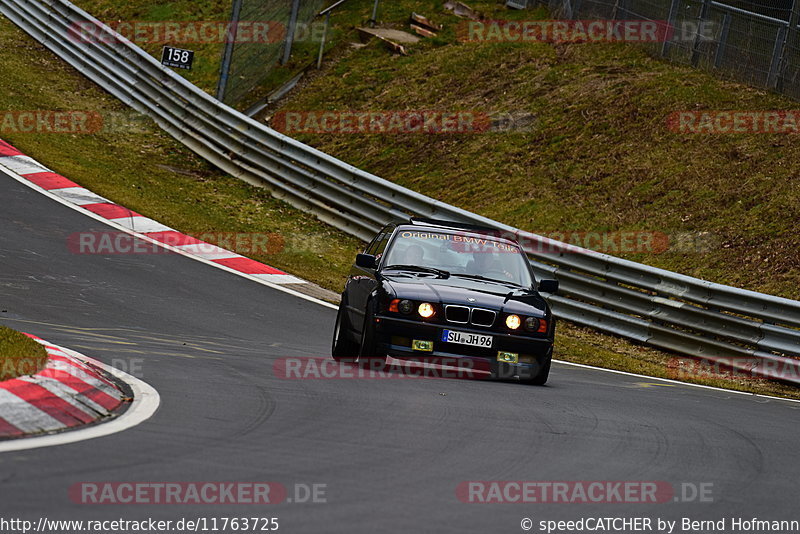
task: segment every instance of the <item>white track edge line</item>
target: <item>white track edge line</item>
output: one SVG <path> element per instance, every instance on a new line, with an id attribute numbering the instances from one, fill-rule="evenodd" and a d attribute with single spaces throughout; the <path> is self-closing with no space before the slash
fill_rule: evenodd
<path id="1" fill-rule="evenodd" d="M 0 164 L 0 169 L 4 170 L 9 176 L 35 190 L 40 192 L 62 204 L 115 228 L 195 260 L 232 273 L 272 288 L 332 309 L 338 309 L 338 306 L 261 279 L 256 278 L 227 267 L 185 252 L 177 248 L 157 241 L 143 234 L 139 234 L 116 224 L 75 204 L 65 200 L 40 187 Z M 628 376 L 677 384 L 686 386 L 767 399 L 800 403 L 800 400 L 757 394 L 674 380 L 637 374 L 623 371 L 558 360 L 552 360 L 556 363 Z M 4 449 L 0 448 L 0 453 Z"/>
<path id="2" fill-rule="evenodd" d="M 18 438 L 0 442 L 0 453 L 61 445 L 102 437 L 121 432 L 136 426 L 148 419 L 156 412 L 160 404 L 160 396 L 154 388 L 145 382 L 120 370 L 69 349 L 59 347 L 59 349 L 82 361 L 88 362 L 101 368 L 127 384 L 133 392 L 133 401 L 126 411 L 119 417 L 87 427 L 63 430 L 59 433 L 36 437 Z"/>
<path id="3" fill-rule="evenodd" d="M 651 381 L 655 380 L 672 384 L 712 390 L 730 394 L 734 394 L 743 395 L 749 397 L 756 397 L 771 400 L 783 401 L 795 403 L 800 403 L 800 399 L 795 399 L 759 394 L 736 390 L 726 389 L 708 385 L 698 384 L 660 377 L 638 374 L 614 369 L 597 367 L 589 365 L 566 361 L 553 359 L 553 362 L 565 365 L 593 370 L 599 370 L 611 373 L 650 380 Z"/>

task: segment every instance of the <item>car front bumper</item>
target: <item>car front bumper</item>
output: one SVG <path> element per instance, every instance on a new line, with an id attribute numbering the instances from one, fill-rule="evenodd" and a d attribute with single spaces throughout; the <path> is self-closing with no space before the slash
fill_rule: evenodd
<path id="1" fill-rule="evenodd" d="M 457 324 L 451 325 L 429 323 L 384 315 L 380 315 L 375 317 L 375 330 L 376 342 L 380 350 L 387 355 L 398 358 L 491 372 L 498 376 L 534 376 L 552 355 L 553 338 L 537 338 L 511 334 Z M 442 333 L 445 329 L 481 335 L 491 335 L 493 339 L 492 347 L 488 348 L 442 341 Z M 428 341 L 433 342 L 433 350 L 427 351 L 412 349 L 412 340 Z M 501 352 L 518 354 L 518 363 L 499 362 L 497 355 Z"/>

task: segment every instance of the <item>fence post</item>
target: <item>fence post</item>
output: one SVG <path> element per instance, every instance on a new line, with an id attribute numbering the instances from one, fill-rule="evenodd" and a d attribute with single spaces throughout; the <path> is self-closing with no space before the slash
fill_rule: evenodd
<path id="1" fill-rule="evenodd" d="M 572 8 L 570 2 L 570 0 L 563 0 L 562 7 L 563 12 L 563 16 L 567 19 L 572 19 L 573 17 L 573 13 Z"/>
<path id="2" fill-rule="evenodd" d="M 703 0 L 700 11 L 698 24 L 692 49 L 691 60 L 692 67 L 696 67 L 699 59 L 699 46 L 702 39 L 701 36 L 706 24 L 708 15 L 708 9 L 710 0 Z"/>
<path id="3" fill-rule="evenodd" d="M 580 12 L 581 0 L 574 0 L 572 8 L 572 19 L 576 19 L 580 17 Z"/>
<path id="4" fill-rule="evenodd" d="M 612 10 L 611 14 L 610 19 L 615 20 L 616 20 L 620 0 L 615 0 Z"/>
<path id="5" fill-rule="evenodd" d="M 714 68 L 720 68 L 725 51 L 731 22 L 731 17 L 730 13 L 725 13 L 721 31 L 715 55 L 714 64 Z"/>
<path id="6" fill-rule="evenodd" d="M 680 0 L 671 0 L 668 18 L 667 37 L 664 41 L 661 54 L 663 58 L 667 56 L 671 45 L 671 34 L 674 30 L 678 12 Z"/>
<path id="7" fill-rule="evenodd" d="M 286 65 L 290 58 L 296 27 L 299 9 L 300 0 L 293 0 L 289 23 L 288 31 L 284 46 L 284 52 L 281 64 Z"/>
<path id="8" fill-rule="evenodd" d="M 788 60 L 792 55 L 796 55 L 798 44 L 798 25 L 800 22 L 800 0 L 793 0 L 792 7 L 789 19 L 786 38 L 781 56 L 782 59 L 780 68 L 776 80 L 776 88 L 779 92 L 783 92 L 783 85 L 788 65 Z"/>
<path id="9" fill-rule="evenodd" d="M 321 66 L 323 55 L 324 47 L 327 35 L 329 25 L 330 15 L 330 11 L 327 11 L 325 18 L 325 24 L 319 50 L 317 62 L 317 68 L 318 70 Z"/>
<path id="10" fill-rule="evenodd" d="M 233 51 L 238 31 L 238 27 L 242 4 L 242 0 L 234 0 L 233 4 L 230 24 L 226 33 L 226 42 L 223 59 L 220 69 L 220 73 L 217 90 L 217 99 L 223 103 L 226 91 Z"/>
<path id="11" fill-rule="evenodd" d="M 375 0 L 371 17 L 369 21 L 371 27 L 375 27 L 377 23 L 377 13 L 380 0 Z"/>
<path id="12" fill-rule="evenodd" d="M 768 88 L 776 88 L 779 75 L 780 66 L 782 62 L 782 53 L 785 47 L 786 42 L 787 28 L 786 26 L 780 26 L 777 31 L 767 79 L 766 83 Z"/>

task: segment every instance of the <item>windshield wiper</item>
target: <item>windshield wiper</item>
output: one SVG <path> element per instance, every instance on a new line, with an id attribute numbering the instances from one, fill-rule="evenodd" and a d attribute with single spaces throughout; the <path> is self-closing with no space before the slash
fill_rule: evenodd
<path id="1" fill-rule="evenodd" d="M 453 276 L 463 277 L 468 278 L 499 283 L 501 284 L 519 286 L 519 284 L 515 282 L 508 280 L 504 280 L 486 277 L 481 275 L 465 273 L 452 273 Z"/>
<path id="2" fill-rule="evenodd" d="M 388 269 L 392 269 L 414 271 L 430 273 L 436 274 L 439 278 L 449 278 L 450 274 L 448 271 L 430 267 L 419 266 L 415 265 L 406 265 L 398 264 L 396 265 L 391 265 L 384 267 L 384 270 Z"/>

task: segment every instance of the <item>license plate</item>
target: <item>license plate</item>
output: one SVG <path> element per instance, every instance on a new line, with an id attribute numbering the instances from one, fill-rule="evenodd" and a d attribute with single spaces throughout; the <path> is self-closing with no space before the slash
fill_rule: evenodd
<path id="1" fill-rule="evenodd" d="M 445 342 L 489 348 L 491 348 L 493 343 L 493 337 L 488 335 L 484 335 L 448 330 L 443 330 L 442 335 L 442 341 Z"/>

